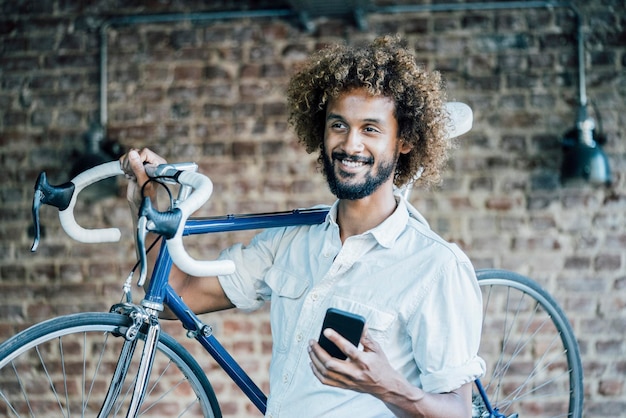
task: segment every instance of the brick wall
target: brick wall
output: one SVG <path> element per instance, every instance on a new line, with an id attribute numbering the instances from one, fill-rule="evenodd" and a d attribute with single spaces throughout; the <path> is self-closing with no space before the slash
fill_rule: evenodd
<path id="1" fill-rule="evenodd" d="M 333 201 L 312 157 L 299 148 L 286 124 L 284 89 L 289 76 L 308 53 L 329 42 L 358 43 L 389 32 L 401 32 L 426 66 L 443 71 L 451 99 L 464 101 L 474 108 L 475 126 L 454 152 L 442 186 L 434 191 L 415 190 L 411 199 L 441 235 L 462 245 L 477 266 L 510 269 L 534 278 L 556 296 L 573 323 L 584 359 L 587 416 L 625 416 L 626 402 L 626 145 L 623 127 L 626 123 L 626 12 L 622 1 L 580 3 L 584 17 L 586 89 L 607 139 L 605 147 L 614 171 L 614 185 L 606 190 L 585 185 L 563 186 L 559 183 L 560 135 L 574 126 L 578 101 L 578 78 L 575 19 L 568 8 L 421 13 L 374 13 L 367 16 L 368 31 L 361 31 L 340 19 L 317 19 L 315 31 L 306 33 L 294 19 L 258 18 L 130 24 L 107 28 L 108 55 L 106 97 L 108 138 L 123 146 L 149 146 L 174 161 L 195 160 L 215 181 L 216 193 L 202 214 L 274 211 Z M 81 245 L 64 236 L 51 207 L 41 212 L 46 235 L 36 255 L 30 254 L 30 205 L 35 177 L 43 169 L 55 185 L 69 179 L 70 168 L 84 146 L 82 136 L 100 116 L 99 29 L 110 16 L 278 8 L 277 2 L 147 2 L 145 6 L 122 6 L 123 2 L 95 0 L 89 2 L 0 0 L 0 159 L 4 174 L 0 189 L 0 338 L 6 338 L 30 324 L 60 314 L 88 310 L 104 310 L 119 299 L 121 284 L 134 261 L 130 225 L 121 179 L 116 197 L 78 205 L 79 222 L 91 227 L 120 226 L 124 235 L 121 244 Z M 267 310 L 253 314 L 230 312 L 205 317 L 247 371 L 267 388 L 266 372 L 271 348 Z M 256 416 L 254 409 L 209 361 L 205 360 L 226 416 Z M 201 239 L 190 244 L 191 250 L 213 258 L 228 243 L 249 238 L 249 232 Z"/>

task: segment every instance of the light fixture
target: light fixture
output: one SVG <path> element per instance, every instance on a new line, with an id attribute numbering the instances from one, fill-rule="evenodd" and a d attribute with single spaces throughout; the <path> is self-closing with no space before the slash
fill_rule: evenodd
<path id="1" fill-rule="evenodd" d="M 82 172 L 97 165 L 112 161 L 120 157 L 122 153 L 121 146 L 116 142 L 106 140 L 104 129 L 99 123 L 92 123 L 88 131 L 83 136 L 85 151 L 76 157 L 77 160 L 70 170 L 70 177 L 73 178 Z M 81 193 L 81 198 L 89 201 L 93 201 L 108 197 L 117 195 L 118 189 L 116 177 L 111 177 L 100 181 L 84 189 Z"/>
<path id="2" fill-rule="evenodd" d="M 584 45 L 581 14 L 573 7 L 576 16 L 577 24 L 578 54 L 579 90 L 579 104 L 576 127 L 565 133 L 562 143 L 563 157 L 561 168 L 561 182 L 565 184 L 584 181 L 597 186 L 611 186 L 612 178 L 608 159 L 601 146 L 604 141 L 604 137 L 601 132 L 594 138 L 596 125 L 593 119 L 588 115 L 585 76 Z M 596 115 L 599 119 L 599 114 L 596 110 Z"/>
<path id="3" fill-rule="evenodd" d="M 595 185 L 611 186 L 612 181 L 611 171 L 608 159 L 602 148 L 600 143 L 594 138 L 595 126 L 595 122 L 588 114 L 586 105 L 580 105 L 578 113 L 578 118 L 576 127 L 565 134 L 562 142 L 563 148 L 563 159 L 561 169 L 561 179 L 563 184 L 569 184 L 583 181 Z"/>
<path id="4" fill-rule="evenodd" d="M 371 8 L 371 0 L 345 0 L 341 1 L 333 0 L 289 0 L 291 7 L 297 12 L 302 25 L 309 32 L 313 32 L 316 27 L 312 20 L 313 18 L 322 17 L 332 17 L 351 18 L 358 28 L 363 31 L 367 30 L 367 26 L 366 14 Z"/>

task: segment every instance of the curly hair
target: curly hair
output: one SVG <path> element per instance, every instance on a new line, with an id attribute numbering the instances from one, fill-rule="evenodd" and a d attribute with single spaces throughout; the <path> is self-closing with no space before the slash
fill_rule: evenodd
<path id="1" fill-rule="evenodd" d="M 440 182 L 442 168 L 446 160 L 450 143 L 445 134 L 449 116 L 445 110 L 445 92 L 440 73 L 427 71 L 416 63 L 415 57 L 409 52 L 399 37 L 384 36 L 363 47 L 332 46 L 316 52 L 291 79 L 287 91 L 287 99 L 289 106 L 289 122 L 293 127 L 300 143 L 304 144 L 308 153 L 319 151 L 321 162 L 324 134 L 326 106 L 331 99 L 338 97 L 341 93 L 354 88 L 365 88 L 372 95 L 389 97 L 395 101 L 395 114 L 399 128 L 398 137 L 412 145 L 412 150 L 406 154 L 400 154 L 393 183 L 400 187 L 412 181 L 422 171 L 415 183 L 427 187 Z"/>

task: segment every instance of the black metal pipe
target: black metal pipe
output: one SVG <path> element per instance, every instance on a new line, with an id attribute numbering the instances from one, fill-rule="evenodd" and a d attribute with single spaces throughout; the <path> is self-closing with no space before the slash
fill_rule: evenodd
<path id="1" fill-rule="evenodd" d="M 100 124 L 105 130 L 108 121 L 107 98 L 107 89 L 108 79 L 107 75 L 108 53 L 108 38 L 107 33 L 108 29 L 112 27 L 127 26 L 137 24 L 162 23 L 167 23 L 185 21 L 190 21 L 194 22 L 239 19 L 246 18 L 273 18 L 278 17 L 285 18 L 298 16 L 293 10 L 285 9 L 277 9 L 275 10 L 239 11 L 205 12 L 201 13 L 159 14 L 122 16 L 110 18 L 101 25 L 99 30 L 100 40 Z"/>
<path id="2" fill-rule="evenodd" d="M 107 32 L 110 27 L 152 23 L 166 23 L 184 21 L 209 21 L 239 19 L 244 18 L 291 17 L 300 18 L 300 14 L 296 10 L 286 9 L 277 9 L 273 10 L 233 11 L 193 13 L 138 15 L 115 17 L 108 19 L 100 28 L 100 123 L 105 130 L 108 119 L 107 108 L 107 66 L 108 56 L 107 52 L 108 44 Z M 365 10 L 364 13 L 377 13 L 384 14 L 465 11 L 503 10 L 541 8 L 570 8 L 575 14 L 577 25 L 579 88 L 579 100 L 582 107 L 587 104 L 585 85 L 584 58 L 584 46 L 582 28 L 582 20 L 579 12 L 570 1 L 509 1 L 505 2 L 451 3 L 436 4 L 383 6 Z"/>
<path id="3" fill-rule="evenodd" d="M 403 13 L 416 12 L 471 11 L 523 9 L 536 8 L 552 8 L 571 7 L 571 2 L 567 1 L 552 1 L 547 0 L 543 1 L 519 1 L 463 3 L 447 3 L 435 4 L 413 5 L 398 5 L 377 7 L 371 11 L 376 13 Z"/>

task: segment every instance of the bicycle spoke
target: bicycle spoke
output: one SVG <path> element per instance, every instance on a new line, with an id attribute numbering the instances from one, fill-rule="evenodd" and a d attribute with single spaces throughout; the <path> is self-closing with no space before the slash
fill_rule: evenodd
<path id="1" fill-rule="evenodd" d="M 545 351 L 536 361 L 536 365 L 522 384 L 505 398 L 500 400 L 500 403 L 506 403 L 510 404 L 532 395 L 536 395 L 541 390 L 565 375 L 569 371 L 566 371 L 560 375 L 544 382 L 538 386 L 526 390 L 538 375 L 549 368 L 552 363 L 553 365 L 553 360 L 546 361 L 546 356 L 553 351 L 552 349 L 560 340 L 560 334 L 555 334 Z M 543 328 L 548 320 L 546 320 L 531 334 L 524 338 L 525 343 L 521 344 L 523 338 L 520 338 L 511 357 L 500 371 L 497 378 L 501 379 L 506 373 L 517 357 L 527 345 Z M 526 336 L 536 314 L 539 306 L 537 305 L 532 317 L 528 319 L 521 336 Z M 553 355 L 553 359 L 559 356 L 562 358 L 563 354 L 558 352 Z M 546 397 L 551 394 L 547 394 L 539 397 Z"/>
<path id="2" fill-rule="evenodd" d="M 181 412 L 178 416 L 178 417 L 182 417 L 194 407 L 195 403 L 196 402 L 190 402 Z"/>
<path id="3" fill-rule="evenodd" d="M 99 354 L 90 382 L 89 388 L 86 392 L 84 400 L 85 400 L 83 407 L 83 414 L 87 411 L 89 402 L 91 398 L 93 391 L 95 385 L 101 368 L 104 356 L 107 350 L 109 334 L 105 334 L 104 340 L 101 342 L 102 348 Z M 88 343 L 87 338 L 87 333 L 83 333 L 83 369 L 82 373 L 83 383 L 83 387 L 86 388 L 87 382 L 87 378 L 86 374 L 88 369 L 87 364 Z"/>
<path id="4" fill-rule="evenodd" d="M 518 340 L 509 359 L 503 368 L 501 361 L 503 357 L 500 357 L 499 362 L 496 369 L 500 371 L 500 375 L 496 376 L 499 378 L 507 373 L 510 367 L 513 362 L 539 332 L 543 326 L 543 324 L 531 334 L 527 336 L 526 331 L 529 329 L 534 315 L 528 319 Z M 502 346 L 502 353 L 506 352 L 509 338 L 507 336 L 506 342 Z M 519 306 L 521 306 L 521 297 L 516 312 L 516 318 L 519 311 Z M 509 337 L 513 330 L 513 325 L 509 329 Z M 512 323 L 513 324 L 517 323 L 516 319 Z M 536 313 L 537 306 L 536 308 L 534 313 Z"/>
<path id="5" fill-rule="evenodd" d="M 132 396 L 133 389 L 137 381 L 137 377 L 135 373 L 132 380 L 125 390 L 123 395 L 119 400 L 116 408 L 115 415 L 117 415 L 124 406 L 125 405 L 127 400 Z"/>
<path id="6" fill-rule="evenodd" d="M 544 362 L 545 356 L 547 355 L 547 351 L 537 362 L 538 366 L 533 369 L 531 373 L 527 378 L 524 383 L 522 383 L 516 391 L 511 394 L 513 396 L 517 399 L 522 399 L 524 396 L 521 391 L 530 385 L 528 384 L 542 372 L 548 370 L 550 366 L 555 363 L 551 360 Z M 533 388 L 524 394 L 528 394 L 536 392 L 565 376 L 570 372 L 570 369 L 566 369 L 561 373 Z M 552 357 L 554 360 L 558 356 L 562 357 L 564 353 L 562 352 L 555 352 Z M 540 365 L 543 367 L 538 367 Z"/>
<path id="7" fill-rule="evenodd" d="M 120 329 L 126 329 L 131 322 L 128 317 L 115 313 L 84 313 L 61 317 L 33 326 L 4 343 L 0 344 L 0 358 L 4 359 L 0 370 L 0 410 L 9 417 L 29 417 L 34 418 L 65 417 L 126 416 L 130 395 L 135 385 L 136 370 L 141 357 L 139 348 L 133 357 L 134 348 L 126 345 Z M 188 352 L 170 336 L 162 334 L 157 343 L 157 360 L 145 396 L 145 404 L 141 407 L 140 415 L 148 417 L 175 416 L 212 417 L 219 416 L 219 408 L 211 387 L 202 369 Z M 143 334 L 139 334 L 136 341 L 140 343 L 144 340 Z M 109 390 L 113 383 L 123 385 Z M 122 384 L 121 379 L 128 374 L 128 379 Z"/>
<path id="8" fill-rule="evenodd" d="M 484 270 L 482 275 L 477 273 L 483 297 L 483 331 L 480 354 L 486 361 L 490 370 L 488 377 L 481 379 L 486 398 L 476 393 L 475 407 L 474 417 L 482 417 L 489 405 L 504 416 L 553 418 L 571 416 L 578 418 L 582 417 L 582 370 L 576 342 L 569 323 L 557 304 L 543 289 L 529 279 L 511 272 L 492 270 Z"/>
<path id="9" fill-rule="evenodd" d="M 174 390 L 181 386 L 186 380 L 187 379 L 181 379 L 174 385 L 170 386 L 168 390 L 164 392 L 149 405 L 144 404 L 144 408 L 142 411 L 143 413 L 147 412 L 152 408 L 160 401 L 165 398 L 170 394 L 174 392 Z M 152 386 L 156 387 L 157 382 Z M 157 381 L 159 380 L 158 378 Z"/>
<path id="10" fill-rule="evenodd" d="M 505 353 L 513 330 L 513 326 L 508 326 L 509 322 L 509 311 L 510 293 L 511 289 L 507 289 L 505 308 L 505 316 L 503 326 L 503 333 L 504 337 L 501 344 L 501 352 Z M 494 374 L 492 375 L 492 379 L 496 380 L 497 384 L 496 389 L 496 393 L 500 392 L 501 375 L 506 373 L 508 371 L 508 367 L 504 368 L 502 366 L 503 358 L 501 355 L 497 361 L 496 365 L 494 367 Z M 516 324 L 518 316 L 520 312 L 521 300 L 520 300 L 517 307 L 515 308 L 513 317 L 510 321 L 511 324 Z"/>
<path id="11" fill-rule="evenodd" d="M 47 378 L 51 389 L 60 411 L 61 413 L 65 412 L 61 401 L 59 397 L 52 378 L 49 373 L 41 354 L 41 353 L 38 347 L 36 350 L 40 363 Z M 64 416 L 68 416 L 65 413 Z"/>
<path id="12" fill-rule="evenodd" d="M 5 396 L 4 391 L 0 390 L 0 398 L 2 398 L 10 410 L 15 416 L 19 416 L 19 415 L 7 397 Z"/>
<path id="13" fill-rule="evenodd" d="M 62 340 L 60 337 L 58 340 L 60 356 L 61 358 L 61 365 L 63 378 L 63 382 L 65 395 L 65 399 L 68 411 L 67 417 L 71 416 L 70 410 L 69 391 L 67 383 L 67 378 L 65 360 L 64 361 L 63 350 Z"/>
<path id="14" fill-rule="evenodd" d="M 29 397 L 27 392 L 21 379 L 14 362 L 11 362 L 11 366 L 18 382 L 19 387 L 22 395 L 25 401 L 31 416 L 33 415 L 33 410 L 31 406 Z M 16 416 L 20 416 L 19 415 L 16 411 Z M 10 404 L 9 402 L 6 403 Z"/>
<path id="15" fill-rule="evenodd" d="M 82 402 L 82 415 L 84 416 L 87 407 L 88 401 L 91 396 L 91 392 L 93 388 L 93 381 L 91 386 L 88 391 L 83 390 L 81 394 Z M 81 376 L 81 387 L 86 388 L 86 373 L 87 369 L 86 364 L 86 351 L 88 350 L 83 350 L 83 356 L 82 360 L 83 362 L 83 366 Z M 83 333 L 83 347 L 87 347 L 86 334 L 87 333 Z"/>

